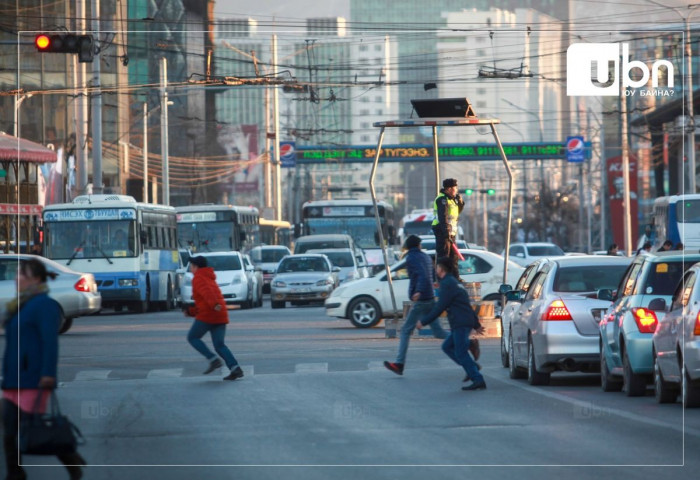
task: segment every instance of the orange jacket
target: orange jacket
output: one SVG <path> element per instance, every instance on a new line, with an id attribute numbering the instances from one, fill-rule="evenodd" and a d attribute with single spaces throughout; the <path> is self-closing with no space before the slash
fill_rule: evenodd
<path id="1" fill-rule="evenodd" d="M 213 324 L 225 324 L 229 323 L 228 314 L 225 301 L 221 292 L 216 282 L 216 276 L 212 267 L 205 267 L 203 268 L 198 268 L 192 280 L 192 294 L 195 305 L 188 310 L 188 314 L 203 322 Z M 216 305 L 221 305 L 221 310 L 217 311 L 214 309 Z"/>

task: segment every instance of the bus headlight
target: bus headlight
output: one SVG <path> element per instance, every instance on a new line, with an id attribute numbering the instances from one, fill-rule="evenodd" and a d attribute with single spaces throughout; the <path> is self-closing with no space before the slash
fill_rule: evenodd
<path id="1" fill-rule="evenodd" d="M 122 287 L 133 287 L 138 286 L 138 280 L 136 279 L 119 279 L 119 286 Z"/>

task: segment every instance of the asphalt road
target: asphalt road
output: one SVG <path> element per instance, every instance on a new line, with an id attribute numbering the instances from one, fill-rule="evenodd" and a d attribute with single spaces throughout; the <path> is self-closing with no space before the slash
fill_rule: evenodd
<path id="1" fill-rule="evenodd" d="M 63 408 L 80 427 L 89 442 L 81 450 L 91 466 L 86 471 L 85 479 L 220 479 L 435 478 L 558 478 L 564 476 L 577 479 L 666 478 L 696 478 L 700 461 L 700 410 L 683 410 L 680 404 L 657 405 L 652 395 L 629 399 L 618 393 L 602 393 L 595 375 L 555 374 L 549 387 L 530 387 L 525 381 L 509 380 L 507 370 L 500 367 L 498 341 L 482 341 L 482 366 L 489 389 L 476 392 L 461 392 L 462 372 L 441 353 L 438 340 L 424 337 L 413 339 L 402 378 L 382 368 L 381 361 L 394 359 L 398 340 L 384 338 L 383 328 L 359 331 L 346 322 L 326 317 L 321 307 L 298 307 L 272 311 L 267 301 L 262 309 L 231 311 L 227 342 L 247 375 L 236 382 L 222 382 L 223 371 L 202 376 L 206 363 L 184 340 L 191 321 L 176 311 L 141 315 L 105 314 L 77 320 L 70 332 L 61 338 L 60 395 Z M 68 478 L 64 470 L 50 457 L 26 457 L 30 479 Z"/>

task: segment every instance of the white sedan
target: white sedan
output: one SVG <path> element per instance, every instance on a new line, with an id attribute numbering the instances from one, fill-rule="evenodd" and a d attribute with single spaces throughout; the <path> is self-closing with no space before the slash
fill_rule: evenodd
<path id="1" fill-rule="evenodd" d="M 62 319 L 59 333 L 64 333 L 70 329 L 74 318 L 93 314 L 101 310 L 101 295 L 98 291 L 93 274 L 77 272 L 54 261 L 40 256 L 25 254 L 0 254 L 0 318 L 4 317 L 5 304 L 16 297 L 16 278 L 19 260 L 36 259 L 42 262 L 48 271 L 57 274 L 56 279 L 48 279 L 49 296 L 58 302 L 61 308 Z"/>
<path id="2" fill-rule="evenodd" d="M 373 277 L 351 281 L 338 287 L 325 302 L 326 314 L 335 317 L 349 319 L 353 325 L 359 328 L 369 328 L 375 326 L 384 316 L 393 315 L 391 296 L 385 272 L 381 272 Z M 460 277 L 464 282 L 481 282 L 481 299 L 486 300 L 498 300 L 500 296 L 498 290 L 503 281 L 503 257 L 487 251 L 466 249 L 459 249 L 465 260 L 459 262 Z M 393 285 L 397 308 L 402 311 L 404 302 L 409 300 L 408 295 L 409 279 L 405 259 L 391 267 Z M 507 283 L 516 282 L 524 269 L 513 262 L 509 262 Z M 426 252 L 433 256 L 435 252 Z"/>
<path id="3" fill-rule="evenodd" d="M 216 275 L 216 281 L 227 304 L 237 304 L 243 309 L 251 308 L 260 305 L 261 297 L 256 296 L 256 286 L 250 274 L 246 269 L 246 263 L 242 254 L 236 251 L 227 252 L 209 252 L 196 254 L 206 258 L 209 267 L 213 268 Z M 182 302 L 184 306 L 193 305 L 192 290 L 192 284 L 193 274 L 189 271 L 185 276 L 182 290 Z"/>

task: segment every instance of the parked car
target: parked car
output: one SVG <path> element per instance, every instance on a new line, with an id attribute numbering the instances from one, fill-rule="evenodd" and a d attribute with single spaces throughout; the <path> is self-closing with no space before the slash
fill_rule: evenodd
<path id="1" fill-rule="evenodd" d="M 621 389 L 629 396 L 639 396 L 644 395 L 648 383 L 652 382 L 653 372 L 652 337 L 659 321 L 663 320 L 665 313 L 664 305 L 670 303 L 673 294 L 685 271 L 700 260 L 700 254 L 671 251 L 636 256 L 620 281 L 615 293 L 610 292 L 613 303 L 601 320 L 599 332 L 600 340 L 601 383 L 604 391 L 617 391 Z"/>
<path id="2" fill-rule="evenodd" d="M 291 254 L 290 249 L 285 246 L 269 245 L 253 247 L 250 252 L 251 259 L 256 266 L 261 268 L 263 277 L 263 293 L 270 293 L 270 284 L 278 265 L 279 261 L 286 256 Z"/>
<path id="3" fill-rule="evenodd" d="M 330 316 L 347 319 L 357 328 L 370 328 L 378 324 L 384 316 L 394 314 L 389 287 L 385 271 L 372 277 L 351 282 L 336 289 L 325 302 L 326 314 Z M 458 262 L 461 280 L 468 282 L 481 282 L 481 295 L 484 300 L 498 300 L 500 296 L 498 291 L 503 279 L 503 258 L 490 252 L 479 250 L 460 250 L 465 260 Z M 404 301 L 409 301 L 408 294 L 409 279 L 405 260 L 401 260 L 391 267 L 393 288 L 397 307 L 402 312 Z M 519 277 L 523 269 L 511 261 L 508 271 L 508 280 L 513 281 Z M 428 252 L 434 257 L 435 252 Z"/>
<path id="4" fill-rule="evenodd" d="M 246 271 L 243 255 L 235 250 L 229 252 L 209 252 L 196 254 L 207 258 L 208 266 L 213 268 L 216 275 L 216 281 L 220 288 L 226 303 L 240 305 L 243 310 L 254 306 L 255 295 L 252 277 Z M 182 290 L 183 305 L 194 305 L 192 297 L 192 282 L 193 274 L 188 272 L 185 276 L 185 281 Z"/>
<path id="5" fill-rule="evenodd" d="M 59 333 L 65 333 L 70 329 L 75 318 L 90 315 L 100 311 L 102 300 L 92 273 L 80 273 L 49 259 L 39 256 L 27 254 L 0 254 L 0 311 L 0 318 L 4 317 L 5 306 L 11 299 L 16 298 L 16 278 L 19 260 L 33 258 L 42 262 L 49 271 L 58 275 L 55 279 L 48 278 L 49 296 L 58 302 L 61 308 L 62 319 Z"/>
<path id="6" fill-rule="evenodd" d="M 347 281 L 360 279 L 369 277 L 369 271 L 367 267 L 367 263 L 362 252 L 354 252 L 350 249 L 327 249 L 319 250 L 314 249 L 306 251 L 309 253 L 318 253 L 326 255 L 334 266 L 340 268 L 338 275 L 339 283 L 341 284 Z"/>
<path id="7" fill-rule="evenodd" d="M 506 302 L 502 309 L 501 318 L 501 335 L 500 348 L 502 365 L 505 369 L 509 367 L 510 332 L 511 324 L 519 314 L 522 303 L 522 299 L 524 299 L 535 276 L 548 261 L 547 259 L 540 259 L 527 266 L 523 271 L 514 288 L 509 285 L 504 285 L 504 291 L 508 292 L 510 289 L 513 293 L 506 294 Z"/>
<path id="8" fill-rule="evenodd" d="M 305 253 L 309 250 L 314 249 L 345 248 L 349 248 L 356 252 L 359 248 L 350 235 L 344 234 L 319 234 L 315 235 L 309 235 L 298 237 L 295 241 L 294 250 L 294 254 L 300 254 Z"/>
<path id="9" fill-rule="evenodd" d="M 421 249 L 428 251 L 435 250 L 435 246 L 436 244 L 434 235 L 426 235 L 421 237 Z M 460 239 L 456 241 L 457 247 L 460 249 L 468 249 L 466 248 L 474 249 L 485 250 L 485 248 L 481 247 L 474 248 L 468 245 L 465 241 Z"/>
<path id="10" fill-rule="evenodd" d="M 261 307 L 263 304 L 263 278 L 262 269 L 254 265 L 251 258 L 248 254 L 243 254 L 242 256 L 246 273 L 249 279 L 253 293 L 252 305 L 255 307 Z"/>
<path id="11" fill-rule="evenodd" d="M 271 284 L 271 305 L 273 309 L 285 307 L 288 301 L 295 305 L 301 305 L 316 301 L 324 301 L 331 293 L 338 284 L 337 274 L 341 271 L 339 267 L 333 267 L 327 256 L 320 254 L 300 254 L 287 256 L 281 260 Z"/>
<path id="12" fill-rule="evenodd" d="M 527 378 L 531 385 L 545 385 L 549 383 L 552 371 L 573 371 L 598 372 L 600 358 L 599 349 L 598 323 L 602 315 L 611 304 L 611 300 L 596 293 L 600 290 L 608 291 L 617 285 L 631 260 L 615 257 L 587 256 L 571 256 L 551 259 L 542 264 L 531 283 L 517 315 L 512 321 L 509 336 L 509 366 L 511 378 Z"/>
<path id="13" fill-rule="evenodd" d="M 514 243 L 509 246 L 509 259 L 510 259 L 522 266 L 526 266 L 540 258 L 548 258 L 565 255 L 564 251 L 555 244 L 540 242 L 538 243 Z M 505 253 L 504 249 L 501 253 L 502 257 Z"/>
<path id="14" fill-rule="evenodd" d="M 653 349 L 655 398 L 660 403 L 675 402 L 680 393 L 685 408 L 700 407 L 700 281 L 700 263 L 696 263 L 688 270 L 674 292 L 668 313 L 660 320 L 652 339 Z"/>

